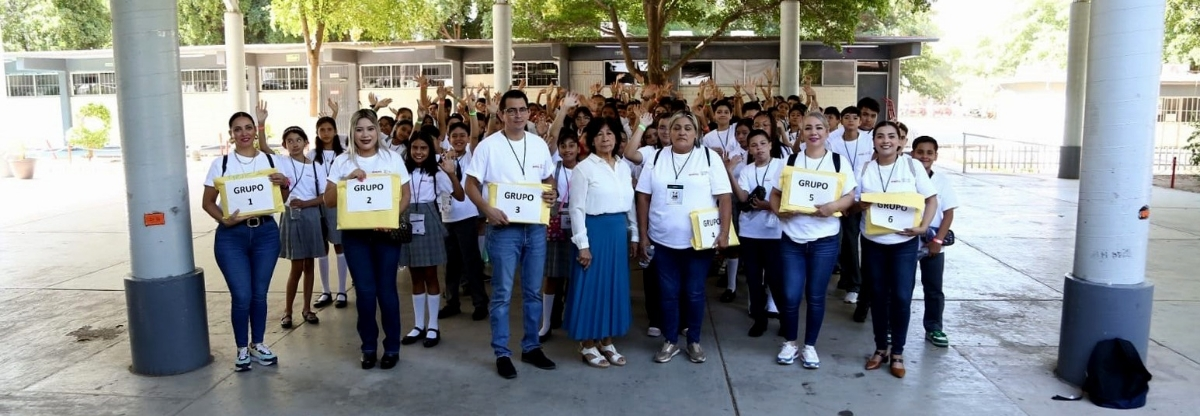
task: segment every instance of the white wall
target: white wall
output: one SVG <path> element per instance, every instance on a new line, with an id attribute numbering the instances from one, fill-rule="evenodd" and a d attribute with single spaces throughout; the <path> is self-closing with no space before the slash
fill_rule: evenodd
<path id="1" fill-rule="evenodd" d="M 41 96 L 39 97 L 9 97 L 5 100 L 0 100 L 4 105 L 3 112 L 6 122 L 2 133 L 3 146 L 0 151 L 7 151 L 9 146 L 17 146 L 22 143 L 29 147 L 39 148 L 44 147 L 47 139 L 57 144 L 63 136 L 59 96 Z"/>

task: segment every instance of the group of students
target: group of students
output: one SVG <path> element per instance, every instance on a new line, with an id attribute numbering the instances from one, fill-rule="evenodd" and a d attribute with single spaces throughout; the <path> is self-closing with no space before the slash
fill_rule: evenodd
<path id="1" fill-rule="evenodd" d="M 261 125 L 267 114 L 262 105 L 257 118 L 238 112 L 229 120 L 233 152 L 214 160 L 205 184 L 204 210 L 218 222 L 215 254 L 231 291 L 238 371 L 249 370 L 251 361 L 270 366 L 278 359 L 262 342 L 266 318 L 266 292 L 277 256 L 293 261 L 282 325 L 289 327 L 298 278 L 305 276 L 304 321 L 318 323 L 310 305 L 314 259 L 320 259 L 324 284 L 328 246 L 332 243 L 354 281 L 363 369 L 397 365 L 400 346 L 420 342 L 431 348 L 442 339 L 437 319 L 459 314 L 458 288 L 465 279 L 478 321 L 489 317 L 498 374 L 507 379 L 517 375 L 509 345 L 509 312 L 516 268 L 521 267 L 522 318 L 521 360 L 544 370 L 557 367 L 540 348 L 560 323 L 579 345 L 579 359 L 591 367 L 621 366 L 628 362 L 613 343 L 631 327 L 630 260 L 641 263 L 650 335 L 665 338 L 653 361 L 664 363 L 683 352 L 696 364 L 707 360 L 699 340 L 706 302 L 704 282 L 717 256 L 725 259 L 727 289 L 720 301 L 733 301 L 739 271 L 746 277 L 753 338 L 765 334 L 769 316 L 778 313 L 783 344 L 775 361 L 815 369 L 821 364 L 815 348 L 824 316 L 828 285 L 838 263 L 846 303 L 858 303 L 854 318 L 861 323 L 870 310 L 876 346 L 865 366 L 869 371 L 890 363 L 891 374 L 904 377 L 903 355 L 918 262 L 926 295 L 925 335 L 936 347 L 949 345 L 941 326 L 943 252 L 957 202 L 944 175 L 934 175 L 938 143 L 927 135 L 914 140 L 912 156 L 905 155 L 907 128 L 894 121 L 875 122 L 880 104 L 868 98 L 851 107 L 810 113 L 798 97 L 743 101 L 741 93 L 727 100 L 717 89 L 703 90 L 692 108 L 666 90 L 646 88 L 640 98 L 615 84 L 608 99 L 594 86 L 589 103 L 576 93 L 553 92 L 545 107 L 517 88 L 489 98 L 464 97 L 456 115 L 442 88 L 435 104 L 423 99 L 421 127 L 415 127 L 411 111 L 394 111 L 398 119 L 376 117 L 386 103 L 354 112 L 348 143 L 341 143 L 332 117 L 319 119 L 317 148 L 305 154 L 308 139 L 301 127 L 286 128 L 281 139 L 288 157 L 271 156 Z M 338 182 L 360 181 L 376 172 L 400 177 L 402 216 L 412 239 L 397 239 L 395 230 L 337 230 Z M 222 214 L 213 180 L 221 176 L 268 170 L 288 203 L 278 226 L 272 216 L 247 217 Z M 781 209 L 784 165 L 841 176 L 842 194 L 807 215 Z M 861 194 L 918 192 L 925 200 L 919 225 L 891 234 L 869 235 L 863 212 L 872 209 Z M 549 222 L 509 222 L 513 208 L 488 193 L 505 185 L 542 183 L 541 202 L 550 207 Z M 406 266 L 412 282 L 415 326 L 402 335 L 396 271 Z M 697 246 L 692 216 L 708 211 L 719 220 L 711 238 Z M 483 288 L 482 253 L 492 265 L 491 298 Z M 442 311 L 437 266 L 446 266 L 447 306 Z M 800 301 L 807 307 L 804 341 L 798 342 Z M 345 305 L 344 273 L 339 273 L 338 305 Z M 329 304 L 328 283 L 315 308 Z M 382 358 L 378 358 L 379 323 L 384 333 Z M 808 103 L 816 107 L 816 96 L 806 87 Z"/>

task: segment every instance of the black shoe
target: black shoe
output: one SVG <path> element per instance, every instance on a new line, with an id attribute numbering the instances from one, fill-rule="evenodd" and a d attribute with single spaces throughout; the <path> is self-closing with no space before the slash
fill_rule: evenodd
<path id="1" fill-rule="evenodd" d="M 413 329 L 419 332 L 415 335 L 407 335 L 401 339 L 401 345 L 412 345 L 425 338 L 426 334 L 426 330 L 421 328 L 415 328 Z"/>
<path id="2" fill-rule="evenodd" d="M 767 314 L 767 318 L 771 319 L 775 319 L 778 320 L 780 316 L 781 315 L 777 312 L 768 312 Z"/>
<path id="3" fill-rule="evenodd" d="M 439 311 L 438 316 L 439 319 L 445 319 L 453 317 L 462 313 L 458 306 L 448 306 Z"/>
<path id="4" fill-rule="evenodd" d="M 556 369 L 556 364 L 547 357 L 545 355 L 541 348 L 538 348 L 522 354 L 521 361 L 527 363 L 531 364 L 541 369 L 548 370 Z"/>
<path id="5" fill-rule="evenodd" d="M 551 331 L 547 331 L 547 333 L 543 335 L 539 335 L 539 343 L 545 343 L 548 341 L 552 338 L 552 329 Z"/>
<path id="6" fill-rule="evenodd" d="M 345 293 L 338 293 L 336 297 L 335 308 L 345 308 L 347 305 L 347 297 Z"/>
<path id="7" fill-rule="evenodd" d="M 316 301 L 313 306 L 317 308 L 322 308 L 328 306 L 333 303 L 332 294 L 327 292 L 321 294 Z"/>
<path id="8" fill-rule="evenodd" d="M 517 377 L 517 371 L 512 362 L 510 357 L 499 357 L 496 361 L 497 371 L 500 376 L 506 379 L 512 379 Z"/>
<path id="9" fill-rule="evenodd" d="M 852 318 L 854 322 L 862 323 L 865 322 L 869 312 L 869 306 L 864 302 L 860 301 L 857 305 L 853 314 Z"/>
<path id="10" fill-rule="evenodd" d="M 426 331 L 426 337 L 422 345 L 426 348 L 431 348 L 437 346 L 440 342 L 441 337 L 439 329 L 430 329 Z M 436 337 L 430 338 L 429 336 L 432 334 L 436 334 Z"/>
<path id="11" fill-rule="evenodd" d="M 756 319 L 748 333 L 748 336 L 753 337 L 761 337 L 766 331 L 768 327 L 768 320 L 765 318 Z"/>
<path id="12" fill-rule="evenodd" d="M 377 359 L 375 353 L 363 353 L 361 360 L 361 366 L 363 370 L 375 368 Z"/>
<path id="13" fill-rule="evenodd" d="M 385 370 L 394 368 L 397 364 L 399 359 L 398 353 L 385 353 L 382 357 L 380 361 L 380 368 Z"/>
<path id="14" fill-rule="evenodd" d="M 736 291 L 726 289 L 719 297 L 719 301 L 722 303 L 729 303 L 733 301 L 736 297 Z"/>
<path id="15" fill-rule="evenodd" d="M 472 314 L 472 321 L 480 321 L 484 320 L 488 318 L 489 313 L 487 309 L 482 307 L 476 307 Z"/>

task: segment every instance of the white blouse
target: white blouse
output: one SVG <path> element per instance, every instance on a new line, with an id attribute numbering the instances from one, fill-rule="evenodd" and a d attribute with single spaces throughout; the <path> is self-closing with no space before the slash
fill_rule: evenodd
<path id="1" fill-rule="evenodd" d="M 597 155 L 592 154 L 575 166 L 570 179 L 569 211 L 572 227 L 572 241 L 580 250 L 590 248 L 586 225 L 586 216 L 616 213 L 627 213 L 628 230 L 632 233 L 632 241 L 637 242 L 638 238 L 633 186 L 631 180 L 632 173 L 627 163 L 617 159 L 615 165 L 610 165 Z"/>

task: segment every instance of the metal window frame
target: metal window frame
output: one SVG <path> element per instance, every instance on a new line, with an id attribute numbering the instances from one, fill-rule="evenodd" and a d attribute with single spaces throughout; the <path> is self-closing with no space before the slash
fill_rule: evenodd
<path id="1" fill-rule="evenodd" d="M 115 71 L 79 71 L 70 73 L 70 93 L 72 96 L 87 95 L 112 95 L 116 94 L 116 88 Z M 93 92 L 81 93 L 77 92 L 77 88 L 82 84 L 104 86 L 106 76 L 111 82 L 111 92 L 107 92 L 102 88 L 97 92 Z M 85 76 L 87 75 L 95 75 L 97 78 L 95 83 L 83 83 L 77 82 L 77 76 Z"/>
<path id="2" fill-rule="evenodd" d="M 307 90 L 308 76 L 308 66 L 266 66 L 260 68 L 259 75 L 259 86 L 260 91 L 292 91 Z M 272 70 L 282 70 L 285 77 L 282 79 L 284 88 L 272 88 L 270 89 L 262 88 L 262 85 L 268 81 L 273 81 L 278 82 L 281 80 L 278 76 L 274 76 L 269 80 L 266 76 L 267 72 Z M 295 81 L 302 81 L 304 88 L 294 88 L 293 85 L 298 85 Z M 294 71 L 299 71 L 299 77 L 293 76 Z M 274 72 L 273 75 L 279 75 L 279 72 Z"/>
<path id="3" fill-rule="evenodd" d="M 225 69 L 185 69 L 180 71 L 180 76 L 181 88 L 183 93 L 218 93 L 227 92 L 229 87 Z M 202 80 L 199 81 L 195 79 L 195 74 L 202 73 L 215 73 L 217 78 L 216 82 L 221 86 L 218 90 L 211 90 L 196 88 L 201 85 L 210 85 L 212 81 Z M 190 79 L 185 79 L 185 75 L 190 76 Z M 189 84 L 193 90 L 188 90 Z"/>
<path id="4" fill-rule="evenodd" d="M 420 63 L 398 63 L 376 64 L 365 64 L 359 65 L 359 89 L 418 89 L 415 79 L 417 75 L 424 75 L 431 80 L 430 86 L 440 86 L 452 79 L 452 65 L 448 62 L 424 62 Z M 435 68 L 433 67 L 444 68 L 446 75 L 431 75 L 427 73 L 426 68 Z M 367 74 L 368 70 L 375 71 L 382 68 L 387 68 L 387 76 L 379 73 Z M 377 80 L 387 78 L 386 84 Z M 368 81 L 375 81 L 375 85 L 368 85 Z M 416 68 L 415 72 L 410 70 Z"/>
<path id="5" fill-rule="evenodd" d="M 524 80 L 528 87 L 548 87 L 552 85 L 558 85 L 561 79 L 561 68 L 558 62 L 553 60 L 529 60 L 525 61 L 513 61 L 512 79 L 514 87 Z M 555 74 L 552 80 L 544 83 L 533 83 L 529 75 L 529 67 L 531 64 L 544 65 L 553 65 L 555 70 Z M 464 76 L 469 75 L 490 75 L 494 74 L 494 63 L 487 61 L 482 61 L 478 62 L 464 62 Z M 492 70 L 490 72 L 476 73 L 468 73 L 467 68 L 471 65 L 491 65 Z M 524 69 L 520 70 L 516 69 L 518 65 L 522 65 Z"/>

